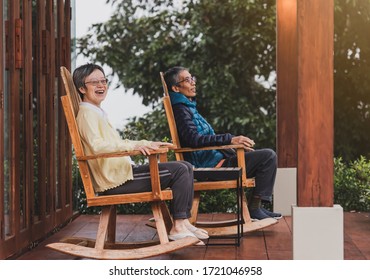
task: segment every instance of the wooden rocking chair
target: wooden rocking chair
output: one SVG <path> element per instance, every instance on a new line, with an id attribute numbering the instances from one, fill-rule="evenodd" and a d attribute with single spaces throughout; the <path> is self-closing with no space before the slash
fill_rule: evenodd
<path id="1" fill-rule="evenodd" d="M 167 152 L 167 148 L 162 148 L 148 156 L 149 160 L 152 188 L 152 192 L 147 192 L 128 194 L 98 196 L 95 192 L 92 183 L 91 176 L 87 161 L 91 159 L 128 156 L 141 154 L 137 151 L 129 152 L 120 152 L 91 155 L 85 155 L 82 145 L 75 117 L 77 114 L 81 100 L 73 83 L 70 72 L 64 67 L 61 67 L 61 73 L 67 95 L 61 97 L 63 107 L 76 156 L 87 200 L 88 206 L 102 206 L 102 210 L 98 227 L 96 240 L 84 238 L 68 238 L 56 243 L 48 244 L 47 247 L 68 254 L 85 258 L 102 259 L 139 259 L 151 257 L 162 254 L 171 252 L 197 243 L 199 240 L 194 237 L 188 237 L 177 241 L 169 242 L 168 233 L 172 225 L 172 221 L 167 208 L 164 202 L 172 199 L 172 191 L 168 189 L 161 191 L 158 167 L 158 156 Z M 131 243 L 119 243 L 115 241 L 116 227 L 116 205 L 120 204 L 135 203 L 150 202 L 152 206 L 152 210 L 159 239 L 159 241 L 151 240 L 147 242 Z"/>
<path id="2" fill-rule="evenodd" d="M 224 221 L 206 222 L 199 221 L 197 217 L 200 200 L 201 191 L 205 191 L 227 189 L 234 189 L 238 187 L 235 181 L 230 180 L 226 181 L 222 180 L 217 181 L 213 180 L 207 181 L 194 181 L 194 192 L 195 190 L 192 212 L 192 217 L 190 221 L 195 225 L 204 229 L 207 230 L 210 236 L 220 236 L 235 235 L 237 231 L 236 219 Z M 160 75 L 164 92 L 164 95 L 162 99 L 164 106 L 168 123 L 173 144 L 176 148 L 174 149 L 176 158 L 176 160 L 184 160 L 183 153 L 201 150 L 211 150 L 234 149 L 236 150 L 238 161 L 238 167 L 242 168 L 242 187 L 254 187 L 255 183 L 254 178 L 247 178 L 245 170 L 245 152 L 242 145 L 210 146 L 211 147 L 193 148 L 182 148 L 179 139 L 170 99 L 166 83 L 162 71 Z M 255 231 L 272 225 L 278 223 L 277 219 L 269 218 L 257 221 L 252 221 L 249 212 L 245 196 L 243 193 L 242 200 L 243 233 Z M 197 176 L 197 168 L 194 169 L 195 179 Z"/>

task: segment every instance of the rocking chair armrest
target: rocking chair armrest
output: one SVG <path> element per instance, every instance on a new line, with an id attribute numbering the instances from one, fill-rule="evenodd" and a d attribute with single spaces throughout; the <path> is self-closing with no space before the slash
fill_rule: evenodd
<path id="1" fill-rule="evenodd" d="M 159 170 L 157 158 L 157 154 L 158 155 L 166 154 L 168 152 L 168 148 L 159 148 L 159 149 L 151 151 L 151 155 L 147 155 L 150 167 L 149 167 L 152 186 L 152 193 L 154 201 L 161 201 L 164 199 L 163 195 L 161 191 L 160 183 Z M 138 155 L 142 155 L 141 151 L 123 151 L 108 153 L 94 154 L 96 155 L 81 156 L 77 157 L 77 161 L 84 161 L 101 158 L 107 158 L 120 157 Z"/>
<path id="2" fill-rule="evenodd" d="M 246 170 L 245 161 L 245 150 L 243 145 L 241 144 L 237 144 L 235 145 L 231 145 L 215 146 L 211 146 L 196 148 L 187 148 L 189 147 L 181 148 L 170 148 L 176 153 L 180 153 L 197 151 L 204 150 L 216 150 L 231 149 L 235 149 L 237 157 L 238 167 L 240 167 L 244 170 Z M 242 172 L 242 185 L 245 186 L 254 186 L 254 184 L 250 183 L 248 183 L 247 178 L 246 172 Z"/>
<path id="3" fill-rule="evenodd" d="M 141 155 L 143 154 L 139 151 L 135 151 L 137 150 L 133 151 L 121 151 L 117 152 L 105 153 L 90 155 L 81 156 L 77 157 L 77 160 L 85 161 L 88 160 L 102 158 L 122 157 L 127 156 Z M 159 148 L 159 149 L 151 151 L 151 154 L 149 155 L 154 155 L 166 153 L 168 152 L 168 148 Z"/>
<path id="4" fill-rule="evenodd" d="M 175 151 L 174 152 L 182 153 L 185 152 L 190 152 L 204 150 L 215 150 L 234 149 L 243 149 L 244 151 L 244 146 L 241 144 L 237 144 L 239 145 L 229 145 L 215 146 L 211 146 L 195 148 L 186 147 L 182 148 L 169 148 Z"/>

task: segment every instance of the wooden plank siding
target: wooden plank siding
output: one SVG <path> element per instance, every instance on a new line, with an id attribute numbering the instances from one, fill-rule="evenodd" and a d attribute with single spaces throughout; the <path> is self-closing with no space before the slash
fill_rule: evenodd
<path id="1" fill-rule="evenodd" d="M 55 110 L 58 126 L 57 135 L 58 143 L 58 147 L 56 155 L 59 160 L 57 170 L 57 180 L 58 184 L 57 191 L 59 199 L 56 202 L 56 208 L 59 209 L 65 208 L 65 210 L 56 212 L 58 222 L 61 223 L 71 216 L 73 211 L 72 184 L 72 164 L 71 143 L 68 128 L 65 121 L 62 106 L 56 106 Z M 55 99 L 58 105 L 59 104 L 61 95 L 65 95 L 64 88 L 62 81 L 60 78 L 60 66 L 64 66 L 69 69 L 71 69 L 71 32 L 71 0 L 57 0 L 57 34 L 56 39 L 55 76 L 57 80 L 56 96 Z M 66 186 L 71 186 L 68 188 L 64 187 Z"/>
<path id="2" fill-rule="evenodd" d="M 71 68 L 71 0 L 0 0 L 1 11 L 0 32 L 5 44 L 0 46 L 0 51 L 6 61 L 0 60 L 0 150 L 1 154 L 0 177 L 0 260 L 22 250 L 44 236 L 73 215 L 72 202 L 72 165 L 71 145 L 60 103 L 60 96 L 64 94 L 59 71 L 61 65 Z"/>
<path id="3" fill-rule="evenodd" d="M 0 247 L 3 248 L 5 232 L 4 209 L 4 167 L 3 159 L 4 157 L 4 128 L 3 130 L 4 124 L 4 90 L 5 92 L 4 85 L 4 72 L 5 64 L 4 59 L 0 59 L 0 154 L 2 158 L 0 166 L 0 221 Z M 0 31 L 1 41 L 3 42 L 5 38 L 4 29 L 4 21 L 2 16 L 0 23 Z M 0 0 L 0 16 L 4 15 L 3 6 L 3 0 Z M 4 43 L 0 43 L 0 54 L 4 57 Z M 1 255 L 0 258 L 1 260 Z"/>

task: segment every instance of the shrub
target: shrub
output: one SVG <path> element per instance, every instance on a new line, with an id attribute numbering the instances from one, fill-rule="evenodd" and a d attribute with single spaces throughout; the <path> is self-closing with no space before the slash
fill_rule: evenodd
<path id="1" fill-rule="evenodd" d="M 334 181 L 334 202 L 342 206 L 345 211 L 370 211 L 370 161 L 365 159 L 362 155 L 359 159 L 348 163 L 343 162 L 341 157 L 334 159 L 334 168 L 335 172 Z"/>

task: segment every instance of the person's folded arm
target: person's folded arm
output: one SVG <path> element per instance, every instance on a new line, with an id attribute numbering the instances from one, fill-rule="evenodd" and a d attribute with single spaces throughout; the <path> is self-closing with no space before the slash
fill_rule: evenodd
<path id="1" fill-rule="evenodd" d="M 193 116 L 189 108 L 182 104 L 177 104 L 173 106 L 173 110 L 177 128 L 181 144 L 184 147 L 190 147 L 194 148 L 210 146 L 217 146 L 226 145 L 230 144 L 232 139 L 233 135 L 229 133 L 222 134 L 208 135 L 203 135 L 199 133 L 195 124 L 193 120 Z"/>

